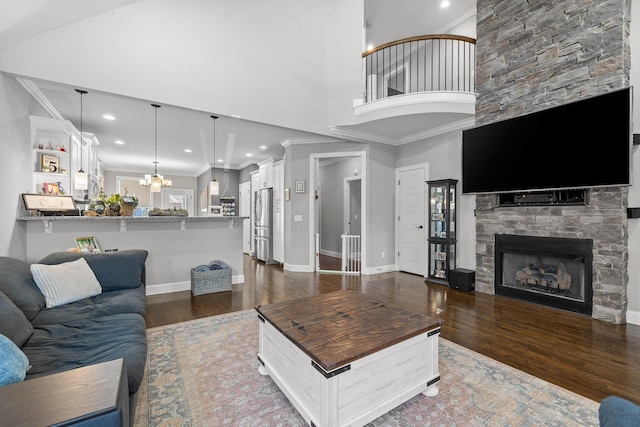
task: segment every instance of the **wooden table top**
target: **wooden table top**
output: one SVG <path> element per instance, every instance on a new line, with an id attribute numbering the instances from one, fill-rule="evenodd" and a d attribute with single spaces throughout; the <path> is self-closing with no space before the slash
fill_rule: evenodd
<path id="1" fill-rule="evenodd" d="M 440 327 L 442 321 L 421 313 L 411 312 L 379 298 L 351 290 L 342 290 L 294 300 L 256 307 L 257 312 L 326 371 L 330 371 L 405 340 Z"/>

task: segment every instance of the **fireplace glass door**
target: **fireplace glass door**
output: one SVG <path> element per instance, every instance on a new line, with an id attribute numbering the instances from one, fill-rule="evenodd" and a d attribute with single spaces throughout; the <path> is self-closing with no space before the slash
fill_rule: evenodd
<path id="1" fill-rule="evenodd" d="M 593 287 L 592 282 L 593 240 L 587 239 L 496 234 L 495 239 L 495 292 L 499 295 L 503 295 L 558 308 L 588 314 L 592 313 Z"/>

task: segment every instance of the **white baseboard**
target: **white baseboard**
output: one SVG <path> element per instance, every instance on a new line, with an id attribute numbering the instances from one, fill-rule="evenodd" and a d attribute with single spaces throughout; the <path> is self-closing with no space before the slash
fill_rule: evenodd
<path id="1" fill-rule="evenodd" d="M 323 255 L 341 259 L 342 257 L 342 253 L 328 250 L 321 249 L 320 252 L 321 255 Z"/>
<path id="2" fill-rule="evenodd" d="M 146 295 L 156 295 L 191 290 L 191 281 L 186 281 L 184 282 L 178 282 L 158 284 L 154 285 L 150 285 L 146 287 Z M 239 275 L 232 276 L 232 284 L 243 283 L 245 282 L 243 273 Z"/>
<path id="3" fill-rule="evenodd" d="M 640 325 L 640 312 L 627 310 L 626 315 L 626 322 L 629 324 Z"/>
<path id="4" fill-rule="evenodd" d="M 315 270 L 313 266 L 307 265 L 294 265 L 286 263 L 284 264 L 283 265 L 283 269 L 288 271 L 297 272 L 314 272 Z"/>
<path id="5" fill-rule="evenodd" d="M 388 272 L 394 271 L 398 270 L 397 269 L 395 264 L 391 265 L 381 266 L 370 267 L 363 271 L 362 272 L 363 275 L 371 275 Z"/>

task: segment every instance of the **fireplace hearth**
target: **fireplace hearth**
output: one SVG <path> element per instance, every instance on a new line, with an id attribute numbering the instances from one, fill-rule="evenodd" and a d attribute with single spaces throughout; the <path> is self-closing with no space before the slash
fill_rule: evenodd
<path id="1" fill-rule="evenodd" d="M 495 293 L 531 302 L 588 315 L 592 315 L 592 301 L 593 297 L 592 278 L 593 240 L 589 239 L 566 238 L 497 234 L 495 238 Z"/>

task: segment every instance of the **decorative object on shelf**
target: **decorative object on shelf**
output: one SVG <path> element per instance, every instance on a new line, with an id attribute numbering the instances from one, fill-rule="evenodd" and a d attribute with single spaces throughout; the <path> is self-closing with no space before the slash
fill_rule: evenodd
<path id="1" fill-rule="evenodd" d="M 43 183 L 42 192 L 43 194 L 48 195 L 58 195 L 59 193 L 59 188 L 57 183 Z"/>
<path id="2" fill-rule="evenodd" d="M 172 208 L 164 209 L 158 208 L 154 208 L 148 211 L 148 216 L 188 216 L 188 212 L 186 209 Z"/>
<path id="3" fill-rule="evenodd" d="M 96 238 L 92 236 L 88 237 L 79 237 L 75 239 L 76 245 L 79 251 L 81 252 L 96 253 L 100 253 L 101 251 L 98 245 Z"/>
<path id="4" fill-rule="evenodd" d="M 83 167 L 83 147 L 84 143 L 83 126 L 83 95 L 87 93 L 87 91 L 79 89 L 75 89 L 76 92 L 80 94 L 80 139 L 79 143 L 80 147 L 80 169 L 75 173 L 74 180 L 74 189 L 83 191 L 88 189 L 88 174 L 84 172 Z"/>
<path id="5" fill-rule="evenodd" d="M 220 117 L 211 114 L 211 118 L 215 121 L 213 121 L 213 157 L 211 165 L 212 169 L 212 179 L 210 183 L 209 188 L 210 196 L 219 195 L 219 184 L 215 178 L 215 166 L 216 158 L 215 154 L 216 138 L 216 120 Z"/>
<path id="6" fill-rule="evenodd" d="M 125 194 L 121 196 L 120 203 L 121 206 L 120 215 L 125 216 L 132 216 L 134 211 L 138 204 L 138 198 L 134 194 L 130 194 L 127 188 L 125 188 Z"/>
<path id="7" fill-rule="evenodd" d="M 140 179 L 139 183 L 141 186 L 150 187 L 151 192 L 160 192 L 162 187 L 171 187 L 172 181 L 164 179 L 162 175 L 158 175 L 157 144 L 157 111 L 161 106 L 157 104 L 151 104 L 155 111 L 155 141 L 154 145 L 155 149 L 154 160 L 154 175 L 152 176 L 147 174 L 144 179 Z"/>
<path id="8" fill-rule="evenodd" d="M 59 157 L 51 155 L 43 154 L 41 162 L 41 171 L 43 172 L 58 173 L 59 171 L 60 160 Z"/>
<path id="9" fill-rule="evenodd" d="M 223 216 L 223 212 L 222 207 L 223 206 L 217 205 L 213 206 L 209 206 L 209 216 L 214 217 L 221 217 Z"/>
<path id="10" fill-rule="evenodd" d="M 147 207 L 136 207 L 133 212 L 132 216 L 135 217 L 145 217 L 149 216 L 149 208 Z"/>
<path id="11" fill-rule="evenodd" d="M 91 200 L 89 204 L 88 208 L 84 213 L 85 216 L 99 216 L 104 215 L 107 207 L 105 201 L 106 197 L 104 193 L 100 191 L 99 195 Z"/>
<path id="12" fill-rule="evenodd" d="M 120 194 L 116 193 L 111 195 L 105 199 L 106 209 L 106 214 L 109 216 L 119 216 L 121 211 L 121 203 L 120 205 L 121 198 Z"/>

